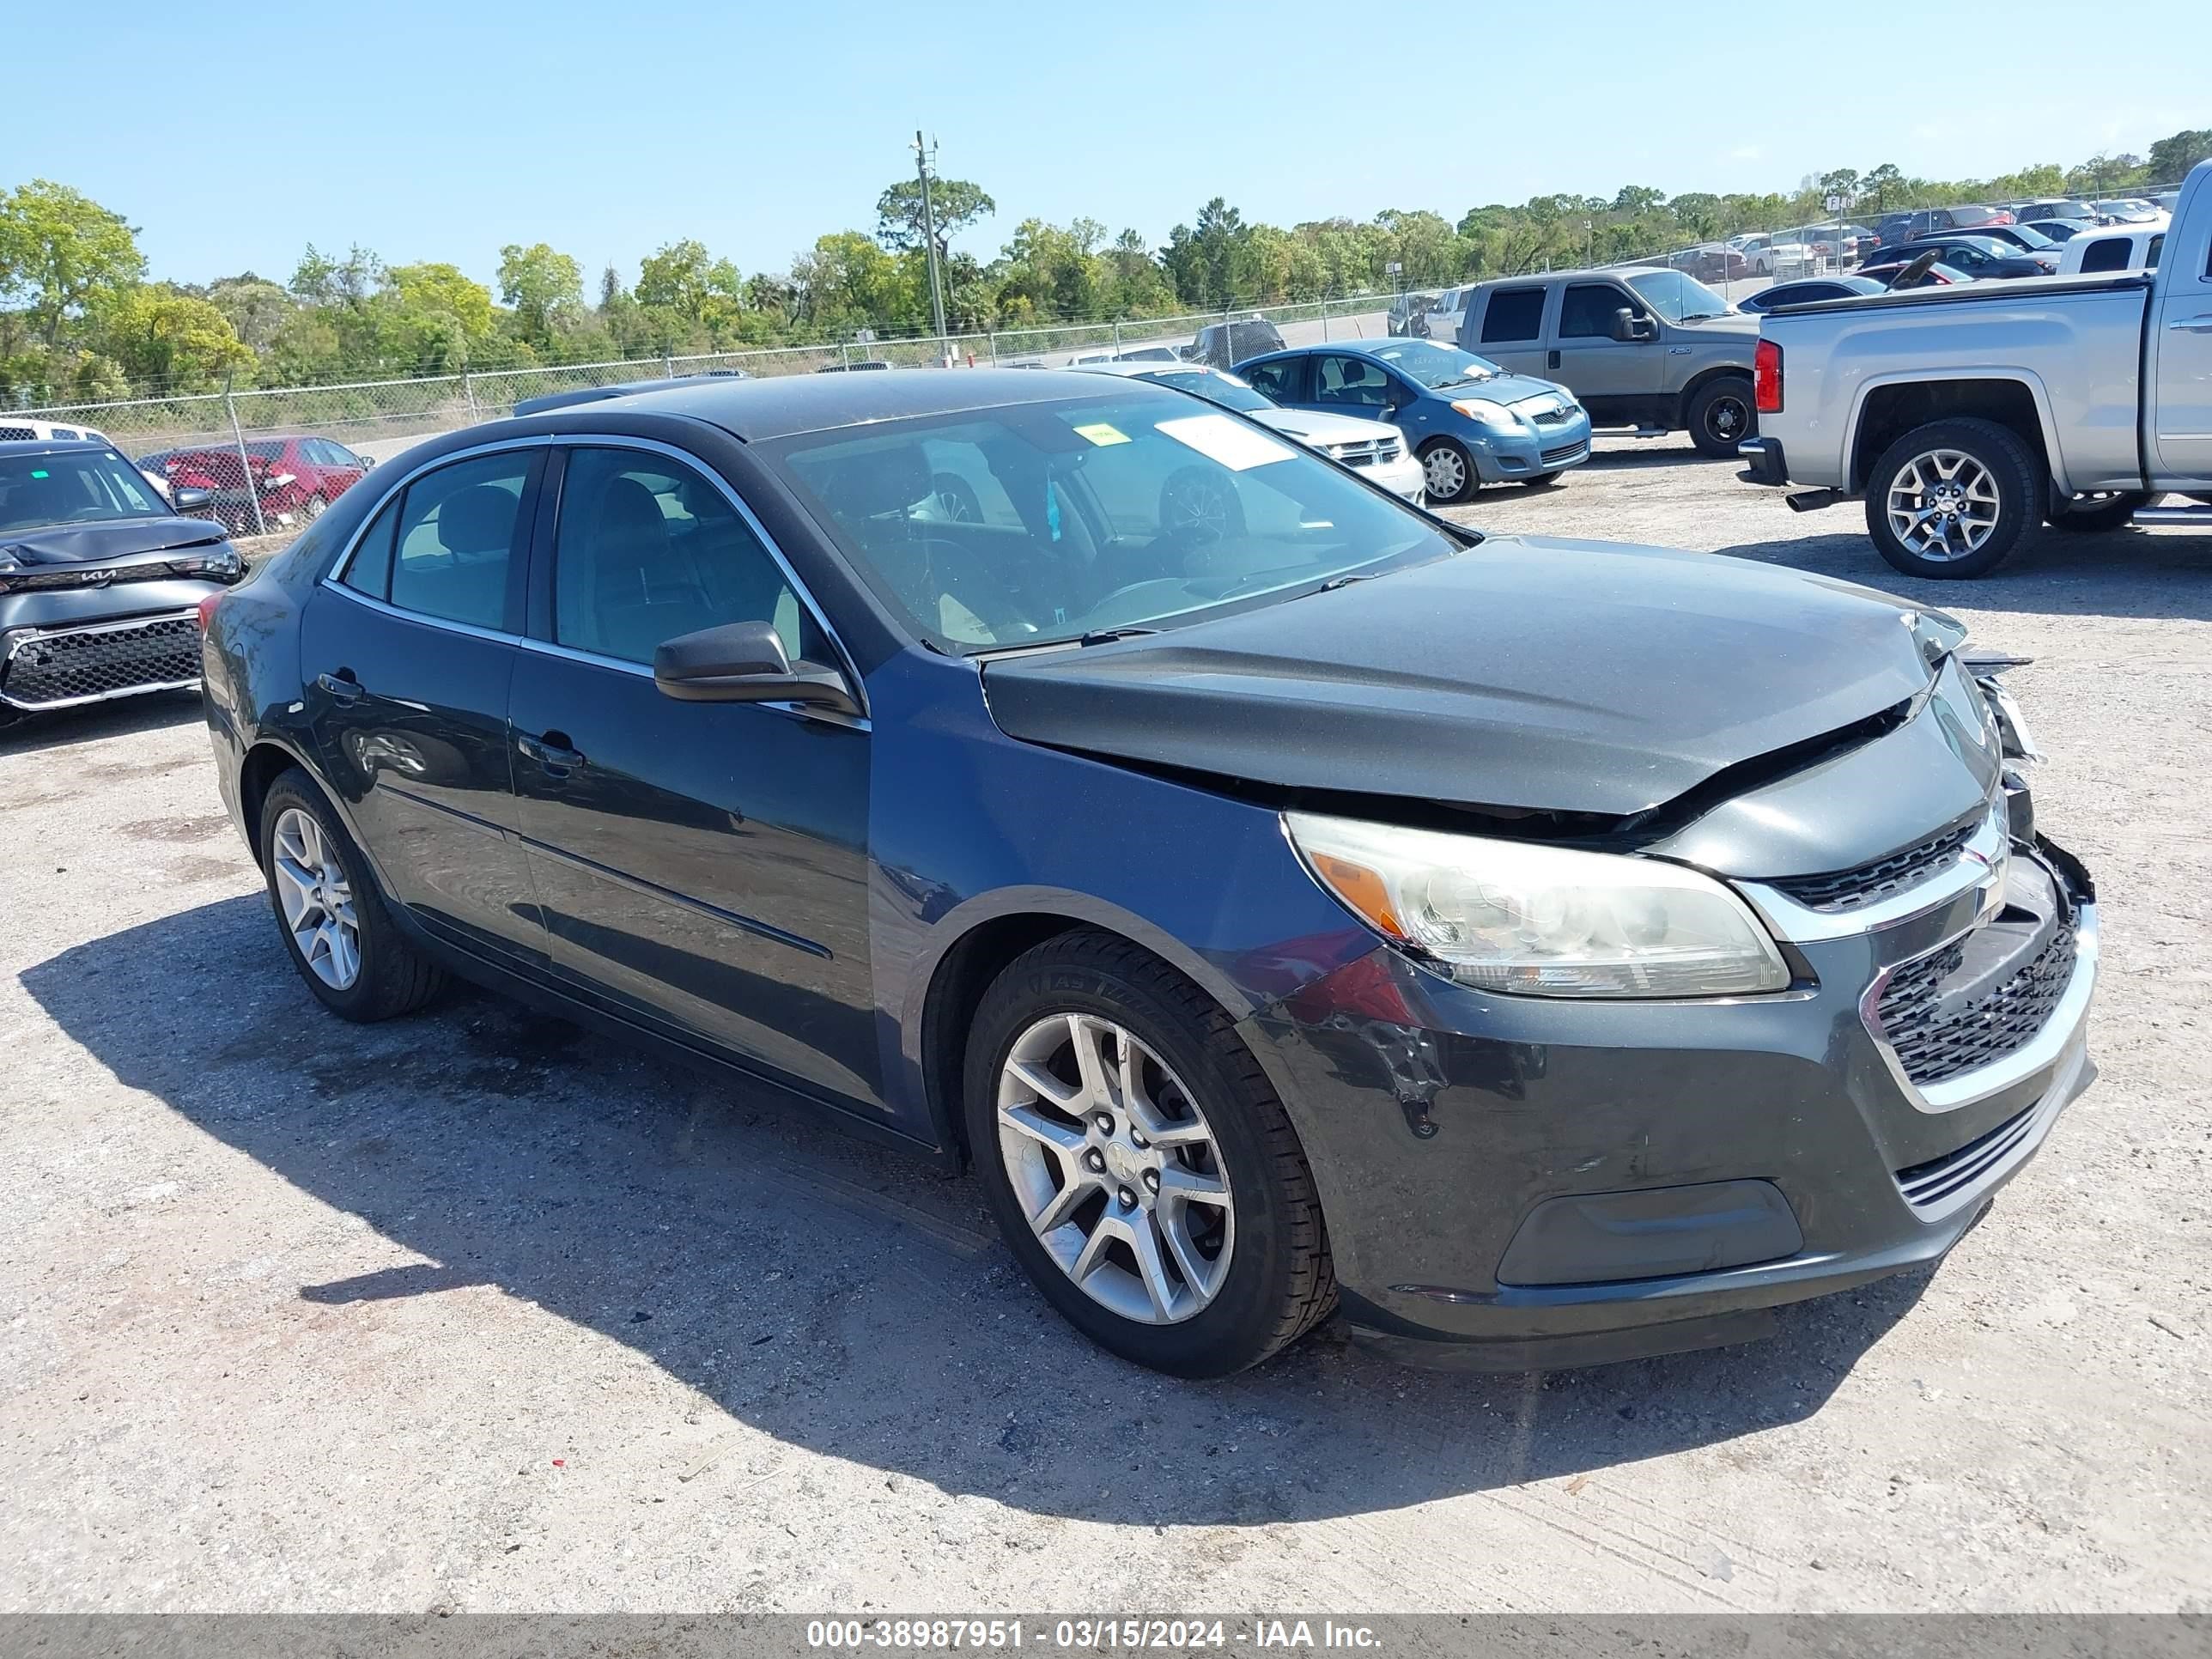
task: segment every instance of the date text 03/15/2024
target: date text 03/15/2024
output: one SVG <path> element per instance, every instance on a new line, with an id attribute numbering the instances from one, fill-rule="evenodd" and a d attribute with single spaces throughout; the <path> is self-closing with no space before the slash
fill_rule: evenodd
<path id="1" fill-rule="evenodd" d="M 806 1630 L 807 1646 L 817 1649 L 879 1649 L 913 1651 L 1017 1650 L 1030 1647 L 1073 1651 L 1175 1650 L 1241 1648 L 1279 1651 L 1375 1649 L 1382 1645 L 1371 1626 L 1301 1619 L 1257 1619 L 1248 1620 L 1123 1617 L 1024 1620 L 1018 1618 L 850 1619 L 810 1620 Z"/>

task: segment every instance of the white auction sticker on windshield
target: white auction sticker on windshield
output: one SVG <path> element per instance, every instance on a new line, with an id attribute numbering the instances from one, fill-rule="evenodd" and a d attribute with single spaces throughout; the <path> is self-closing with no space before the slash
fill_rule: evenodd
<path id="1" fill-rule="evenodd" d="M 1206 414 L 1155 422 L 1156 429 L 1231 470 L 1242 471 L 1292 458 L 1295 453 L 1291 447 L 1223 414 Z"/>

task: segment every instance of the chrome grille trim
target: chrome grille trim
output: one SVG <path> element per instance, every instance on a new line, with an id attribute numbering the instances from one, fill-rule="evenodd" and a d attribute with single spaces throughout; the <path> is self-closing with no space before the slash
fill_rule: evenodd
<path id="1" fill-rule="evenodd" d="M 1959 855 L 1931 875 L 1874 903 L 1844 910 L 1824 910 L 1799 902 L 1775 883 L 1740 881 L 1733 884 L 1778 938 L 1793 942 L 1814 943 L 1879 931 L 1948 904 L 1966 892 L 1983 887 L 1993 896 L 2001 895 L 2010 832 L 2002 801 L 1993 804 Z"/>

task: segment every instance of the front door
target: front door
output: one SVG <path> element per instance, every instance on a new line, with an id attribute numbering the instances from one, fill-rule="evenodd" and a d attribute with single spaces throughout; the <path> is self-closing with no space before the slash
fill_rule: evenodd
<path id="1" fill-rule="evenodd" d="M 1555 356 L 1559 365 L 1551 376 L 1568 386 L 1594 412 L 1626 400 L 1654 397 L 1661 387 L 1665 349 L 1657 338 L 1624 342 L 1613 338 L 1617 313 L 1625 307 L 1635 317 L 1651 319 L 1650 309 L 1624 286 L 1609 281 L 1566 283 L 1562 294 L 1555 333 Z"/>
<path id="2" fill-rule="evenodd" d="M 772 1072 L 818 1095 L 880 1110 L 882 1092 L 867 948 L 866 823 L 870 737 L 862 723 L 793 706 L 678 701 L 659 691 L 648 665 L 658 644 L 704 629 L 746 619 L 773 622 L 793 660 L 840 661 L 825 630 L 752 523 L 703 470 L 654 449 L 605 447 L 568 451 L 551 536 L 542 646 L 519 651 L 510 702 L 520 823 L 556 969 L 635 1019 Z"/>
<path id="3" fill-rule="evenodd" d="M 2145 423 L 2154 441 L 2156 471 L 2169 485 L 2183 482 L 2197 489 L 2212 488 L 2212 195 L 2199 193 L 2195 217 L 2178 222 L 2191 228 L 2183 237 L 2168 236 L 2158 276 L 2157 314 L 2154 317 L 2155 371 L 2146 393 L 2151 400 Z"/>
<path id="4" fill-rule="evenodd" d="M 524 571 L 543 450 L 530 448 L 463 460 L 424 473 L 385 506 L 363 532 L 332 586 L 315 589 L 302 613 L 303 695 L 325 776 L 343 799 L 391 899 L 406 908 L 427 929 L 483 956 L 529 966 L 543 963 L 542 933 L 514 830 L 507 718 Z"/>

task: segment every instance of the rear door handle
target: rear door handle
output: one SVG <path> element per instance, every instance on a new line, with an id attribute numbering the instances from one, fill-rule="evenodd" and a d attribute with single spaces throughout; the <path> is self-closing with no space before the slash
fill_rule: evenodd
<path id="1" fill-rule="evenodd" d="M 519 735 L 516 739 L 517 747 L 526 757 L 536 762 L 550 775 L 562 778 L 584 765 L 586 759 L 582 753 L 568 744 L 565 734 L 556 732 L 544 734 L 542 738 Z"/>
<path id="2" fill-rule="evenodd" d="M 2212 315 L 2202 315 L 2193 318 L 2179 319 L 2168 323 L 2169 330 L 2199 333 L 2212 333 Z"/>
<path id="3" fill-rule="evenodd" d="M 322 673 L 317 676 L 316 685 L 339 704 L 349 704 L 358 700 L 362 694 L 362 690 L 350 669 L 340 669 L 336 674 Z"/>

